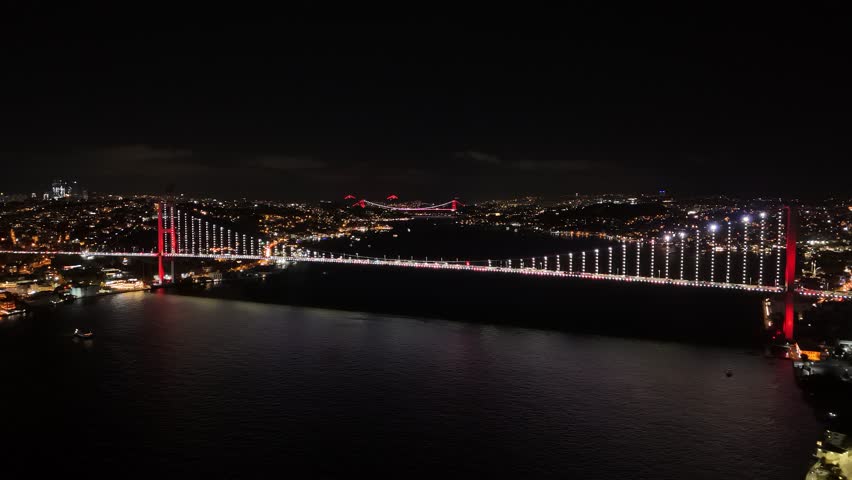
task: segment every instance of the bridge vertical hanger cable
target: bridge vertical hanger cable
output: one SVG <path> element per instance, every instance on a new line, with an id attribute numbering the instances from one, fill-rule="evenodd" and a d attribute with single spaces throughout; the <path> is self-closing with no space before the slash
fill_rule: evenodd
<path id="1" fill-rule="evenodd" d="M 613 274 L 613 247 L 609 245 L 608 250 L 608 274 L 611 275 Z"/>
<path id="2" fill-rule="evenodd" d="M 759 257 L 758 280 L 758 285 L 763 285 L 764 273 L 764 260 L 765 240 L 766 218 L 766 213 L 764 212 L 759 213 L 760 219 L 759 247 L 758 252 Z"/>
<path id="3" fill-rule="evenodd" d="M 732 252 L 732 241 L 733 229 L 731 221 L 727 219 L 727 236 L 726 259 L 726 270 L 725 283 L 730 285 L 731 281 Z"/>
<path id="4" fill-rule="evenodd" d="M 184 244 L 184 251 L 190 253 L 191 253 L 190 229 L 189 220 L 189 216 L 188 212 L 184 212 L 183 224 Z"/>
<path id="5" fill-rule="evenodd" d="M 169 219 L 170 231 L 170 248 L 172 255 L 177 253 L 176 237 L 175 212 L 174 205 L 170 205 L 170 215 Z"/>
<path id="6" fill-rule="evenodd" d="M 176 212 L 177 218 L 177 224 L 178 230 L 177 241 L 178 253 L 183 253 L 183 233 L 181 220 L 182 216 L 182 212 L 178 209 Z"/>
<path id="7" fill-rule="evenodd" d="M 650 277 L 655 279 L 655 240 L 653 237 L 650 241 Z"/>
<path id="8" fill-rule="evenodd" d="M 709 274 L 710 282 L 715 282 L 715 269 L 716 247 L 716 237 L 717 225 L 714 223 L 709 226 L 710 232 L 710 243 L 709 248 L 710 252 L 710 272 Z"/>
<path id="9" fill-rule="evenodd" d="M 775 260 L 776 264 L 775 287 L 781 287 L 781 256 L 783 233 L 783 209 L 780 209 L 777 216 L 777 225 L 776 248 Z"/>
<path id="10" fill-rule="evenodd" d="M 636 244 L 636 269 L 635 276 L 640 278 L 641 274 L 641 252 L 643 243 L 642 240 L 638 240 Z"/>
<path id="11" fill-rule="evenodd" d="M 742 284 L 748 284 L 748 274 L 747 270 L 748 262 L 748 252 L 749 248 L 748 237 L 748 224 L 751 218 L 747 216 L 743 218 L 744 228 L 743 246 L 742 263 Z"/>
<path id="12" fill-rule="evenodd" d="M 694 277 L 694 281 L 697 282 L 700 280 L 700 265 L 699 261 L 701 252 L 700 244 L 701 238 L 700 233 L 700 229 L 696 229 L 695 234 L 695 244 Z"/>

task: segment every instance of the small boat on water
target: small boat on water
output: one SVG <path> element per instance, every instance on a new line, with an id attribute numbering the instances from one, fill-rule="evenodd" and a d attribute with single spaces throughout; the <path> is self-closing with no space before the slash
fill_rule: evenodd
<path id="1" fill-rule="evenodd" d="M 79 329 L 75 329 L 74 334 L 75 338 L 89 339 L 93 338 L 93 332 L 80 332 Z"/>

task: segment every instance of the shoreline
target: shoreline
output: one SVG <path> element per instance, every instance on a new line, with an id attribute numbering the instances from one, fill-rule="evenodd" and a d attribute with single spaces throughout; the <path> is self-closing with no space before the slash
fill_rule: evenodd
<path id="1" fill-rule="evenodd" d="M 152 286 L 147 286 L 143 288 L 137 288 L 118 291 L 104 292 L 100 292 L 93 295 L 89 295 L 81 297 L 76 297 L 69 302 L 65 301 L 53 304 L 54 303 L 42 304 L 30 304 L 25 300 L 21 300 L 20 303 L 24 305 L 23 310 L 17 311 L 13 313 L 0 315 L 0 318 L 4 318 L 19 315 L 25 315 L 34 311 L 52 307 L 59 307 L 66 303 L 71 303 L 85 300 L 127 293 L 148 292 L 152 291 Z"/>

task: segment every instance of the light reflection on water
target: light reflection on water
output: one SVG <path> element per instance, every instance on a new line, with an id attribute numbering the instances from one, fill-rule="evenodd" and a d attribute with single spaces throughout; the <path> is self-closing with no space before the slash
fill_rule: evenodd
<path id="1" fill-rule="evenodd" d="M 3 364 L 16 366 L 6 383 L 15 415 L 6 425 L 14 438 L 35 440 L 58 461 L 97 456 L 100 467 L 117 472 L 156 470 L 190 474 L 240 475 L 257 468 L 284 473 L 307 469 L 317 475 L 341 476 L 364 472 L 384 475 L 417 476 L 430 474 L 623 478 L 802 478 L 821 429 L 793 381 L 789 363 L 740 350 L 368 314 L 154 294 L 133 293 L 77 303 L 46 313 L 4 323 L 0 331 Z M 75 327 L 96 332 L 92 341 L 72 341 L 69 335 Z"/>

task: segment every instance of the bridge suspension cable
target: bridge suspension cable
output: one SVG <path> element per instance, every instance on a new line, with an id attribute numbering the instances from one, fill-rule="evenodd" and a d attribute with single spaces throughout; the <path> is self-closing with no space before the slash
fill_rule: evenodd
<path id="1" fill-rule="evenodd" d="M 355 206 L 360 206 L 364 208 L 368 205 L 379 208 L 395 211 L 456 211 L 459 206 L 463 206 L 463 204 L 457 200 L 452 200 L 439 204 L 416 207 L 397 206 L 378 203 L 363 199 L 356 203 Z"/>

